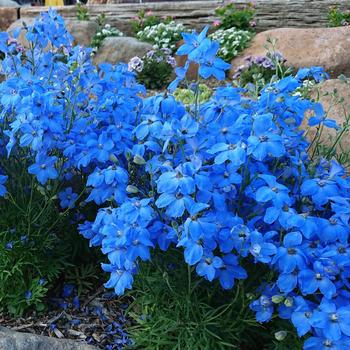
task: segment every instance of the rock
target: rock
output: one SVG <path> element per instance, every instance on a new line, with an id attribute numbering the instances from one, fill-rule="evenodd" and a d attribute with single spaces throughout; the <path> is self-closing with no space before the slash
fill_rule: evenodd
<path id="1" fill-rule="evenodd" d="M 17 2 L 10 0 L 0 0 L 0 7 L 5 7 L 3 8 L 10 7 L 20 7 L 20 6 Z"/>
<path id="2" fill-rule="evenodd" d="M 7 31 L 10 35 L 14 34 L 12 33 L 19 28 L 23 28 L 24 24 L 28 26 L 32 25 L 33 24 L 35 19 L 33 18 L 28 18 L 24 17 L 19 19 L 14 22 L 8 27 Z M 28 47 L 28 42 L 26 38 L 25 37 L 25 31 L 21 31 L 21 32 L 17 38 L 18 43 L 23 46 L 26 47 Z"/>
<path id="3" fill-rule="evenodd" d="M 66 19 L 65 22 L 67 30 L 71 33 L 74 38 L 74 43 L 84 46 L 89 46 L 93 37 L 98 29 L 98 24 L 94 21 L 81 21 L 74 19 Z M 15 29 L 23 27 L 23 21 L 27 25 L 31 25 L 35 22 L 33 18 L 25 18 L 25 17 L 17 20 L 11 24 L 7 31 L 11 34 Z M 28 43 L 25 37 L 25 32 L 22 31 L 18 39 L 19 43 L 23 45 L 24 47 L 28 47 Z"/>
<path id="4" fill-rule="evenodd" d="M 6 31 L 9 26 L 18 19 L 18 8 L 14 7 L 0 7 L 0 31 Z M 19 6 L 18 3 L 17 6 Z"/>
<path id="5" fill-rule="evenodd" d="M 96 348 L 88 345 L 69 340 L 64 340 L 42 336 L 26 333 L 15 332 L 0 326 L 0 350 L 95 350 Z"/>
<path id="6" fill-rule="evenodd" d="M 346 119 L 350 117 L 350 79 L 346 80 L 346 81 L 338 79 L 331 79 L 317 85 L 312 93 L 312 97 L 316 99 L 319 95 L 319 101 L 323 106 L 324 110 L 327 111 L 327 117 L 336 121 L 338 126 L 342 127 Z M 325 126 L 320 140 L 323 144 L 331 145 L 335 142 L 336 130 L 326 127 Z M 350 131 L 347 131 L 342 138 L 337 148 L 337 152 L 340 153 L 344 151 L 350 151 Z M 311 141 L 313 140 L 316 133 L 316 127 L 312 127 L 307 134 L 307 138 Z M 307 117 L 302 126 L 304 130 L 307 126 Z"/>
<path id="7" fill-rule="evenodd" d="M 96 33 L 98 29 L 98 25 L 96 21 L 82 21 L 71 19 L 67 20 L 65 20 L 66 26 L 67 29 L 74 38 L 75 45 L 76 44 L 78 44 L 84 46 L 90 46 L 93 37 Z"/>
<path id="8" fill-rule="evenodd" d="M 267 51 L 265 47 L 269 37 L 277 39 L 276 50 L 282 53 L 287 60 L 287 64 L 296 68 L 314 66 L 323 66 L 332 77 L 336 77 L 340 74 L 350 75 L 350 26 L 333 28 L 309 28 L 305 29 L 289 28 L 283 28 L 270 30 L 257 34 L 248 48 L 244 50 L 240 56 L 233 59 L 230 74 L 231 77 L 237 68 L 244 63 L 244 57 L 251 55 L 254 56 L 260 56 L 265 55 Z"/>
<path id="9" fill-rule="evenodd" d="M 101 63 L 110 63 L 115 64 L 121 62 L 128 63 L 130 59 L 136 56 L 142 57 L 147 51 L 152 50 L 152 45 L 148 43 L 142 42 L 132 37 L 108 37 L 103 41 L 102 45 L 96 54 L 94 58 L 94 63 L 97 65 Z"/>

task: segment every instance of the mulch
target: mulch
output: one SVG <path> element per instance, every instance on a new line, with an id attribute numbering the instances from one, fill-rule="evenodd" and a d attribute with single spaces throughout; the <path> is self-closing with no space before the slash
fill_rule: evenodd
<path id="1" fill-rule="evenodd" d="M 50 299 L 50 308 L 44 313 L 32 312 L 22 317 L 14 318 L 7 314 L 0 314 L 0 325 L 16 331 L 64 339 L 71 339 L 76 341 L 85 342 L 101 349 L 118 350 L 131 343 L 124 328 L 131 322 L 125 317 L 125 311 L 129 304 L 129 300 L 114 297 L 111 292 L 102 287 L 89 295 L 85 295 L 80 302 L 77 296 L 62 297 Z"/>

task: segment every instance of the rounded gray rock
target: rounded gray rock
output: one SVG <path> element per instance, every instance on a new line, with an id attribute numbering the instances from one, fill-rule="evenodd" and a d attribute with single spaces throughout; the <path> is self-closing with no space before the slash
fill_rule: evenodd
<path id="1" fill-rule="evenodd" d="M 152 50 L 152 45 L 138 40 L 132 37 L 107 37 L 103 42 L 101 47 L 95 55 L 94 59 L 94 63 L 97 65 L 101 63 L 110 63 L 114 64 L 122 62 L 127 63 L 135 56 L 142 57 L 147 51 Z"/>
<path id="2" fill-rule="evenodd" d="M 0 326 L 0 350 L 96 350 L 96 348 L 85 344 L 80 343 L 70 340 L 64 340 L 26 333 L 22 333 L 13 331 Z"/>

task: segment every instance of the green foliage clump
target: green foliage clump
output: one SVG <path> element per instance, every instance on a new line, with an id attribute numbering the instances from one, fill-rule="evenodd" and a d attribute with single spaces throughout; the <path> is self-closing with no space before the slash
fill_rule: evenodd
<path id="1" fill-rule="evenodd" d="M 251 4 L 247 6 L 242 9 L 238 9 L 234 3 L 230 3 L 226 5 L 218 8 L 217 8 L 215 12 L 220 19 L 218 25 L 220 29 L 227 29 L 234 28 L 242 30 L 252 30 L 255 24 L 254 20 L 255 10 Z"/>
<path id="2" fill-rule="evenodd" d="M 332 7 L 334 8 L 331 8 L 328 14 L 328 23 L 330 27 L 334 27 L 345 26 L 350 24 L 350 12 L 344 12 L 340 10 L 336 7 Z"/>
<path id="3" fill-rule="evenodd" d="M 217 285 L 213 285 L 197 276 L 193 267 L 186 266 L 178 252 L 174 251 L 164 259 L 164 255 L 155 255 L 152 264 L 140 264 L 140 274 L 136 278 L 133 291 L 128 294 L 135 300 L 128 309 L 128 315 L 133 319 L 133 323 L 127 330 L 135 343 L 132 349 L 153 350 L 222 350 L 226 349 L 249 350 L 301 350 L 300 342 L 293 332 L 292 327 L 283 322 L 269 325 L 269 331 L 255 321 L 254 316 L 249 308 L 249 304 L 256 296 L 252 293 L 258 285 L 262 271 L 252 271 L 252 277 L 247 281 L 240 281 L 232 291 L 224 291 Z M 276 340 L 275 333 L 280 330 L 287 333 L 282 340 Z"/>
<path id="4" fill-rule="evenodd" d="M 41 312 L 44 308 L 43 300 L 47 293 L 50 286 L 59 276 L 67 266 L 70 250 L 67 244 L 64 244 L 62 238 L 71 234 L 68 220 L 64 214 L 59 212 L 56 207 L 55 188 L 47 191 L 42 187 L 27 173 L 26 166 L 19 162 L 11 161 L 11 163 L 0 158 L 0 166 L 6 169 L 9 173 L 18 175 L 8 180 L 7 184 L 8 192 L 5 198 L 0 198 L 0 312 L 7 312 L 17 315 L 21 315 L 28 309 L 33 308 Z"/>
<path id="5" fill-rule="evenodd" d="M 86 6 L 82 5 L 81 3 L 77 3 L 77 19 L 81 21 L 89 21 L 90 19 L 90 15 Z"/>
<path id="6" fill-rule="evenodd" d="M 196 89 L 179 88 L 175 90 L 174 95 L 175 99 L 185 104 L 186 105 L 190 105 L 195 103 L 196 97 Z M 198 87 L 199 92 L 198 95 L 198 103 L 202 103 L 208 101 L 212 95 L 212 91 L 207 85 L 203 84 L 199 84 Z"/>

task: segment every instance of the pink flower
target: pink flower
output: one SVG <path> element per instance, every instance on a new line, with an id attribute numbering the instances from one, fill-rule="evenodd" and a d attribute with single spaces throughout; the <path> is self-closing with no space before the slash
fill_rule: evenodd
<path id="1" fill-rule="evenodd" d="M 219 20 L 214 20 L 213 25 L 214 27 L 218 27 L 221 23 L 221 21 Z"/>
<path id="2" fill-rule="evenodd" d="M 146 16 L 152 16 L 153 14 L 154 13 L 150 10 L 146 12 Z"/>
<path id="3" fill-rule="evenodd" d="M 254 28 L 255 26 L 256 28 L 256 21 L 252 20 L 250 23 L 250 26 Z"/>

